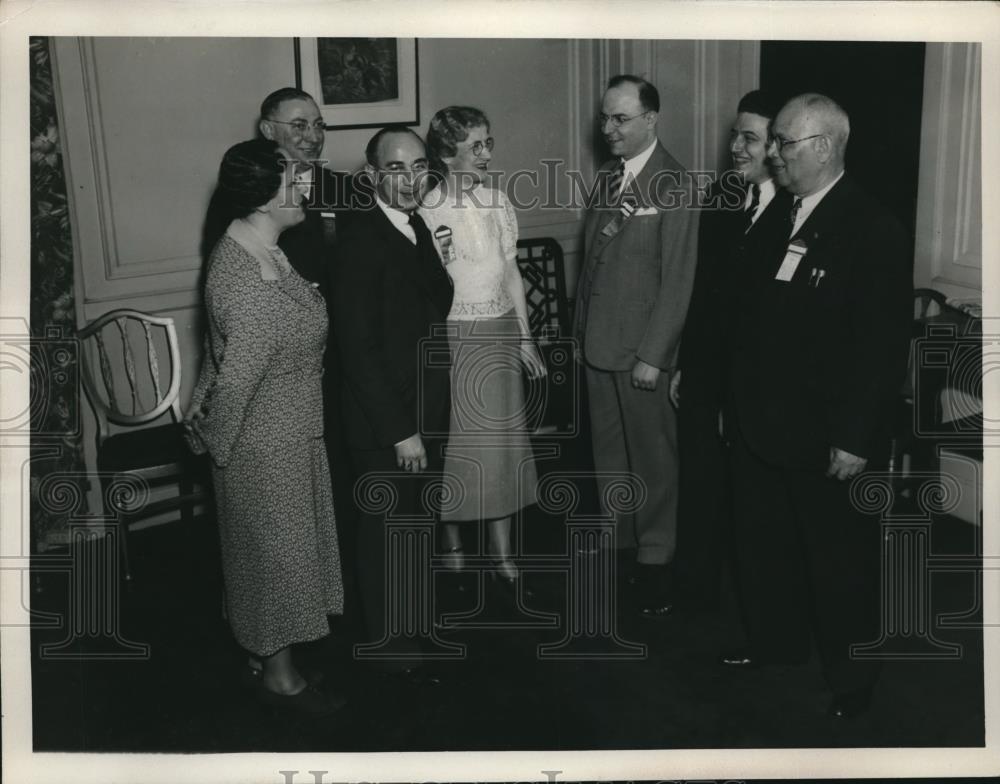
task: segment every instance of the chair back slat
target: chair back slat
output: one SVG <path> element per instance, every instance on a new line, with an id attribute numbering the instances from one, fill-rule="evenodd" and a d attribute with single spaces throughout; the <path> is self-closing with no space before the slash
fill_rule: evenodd
<path id="1" fill-rule="evenodd" d="M 127 324 L 125 317 L 119 317 L 115 321 L 120 331 L 123 345 L 123 360 L 130 391 L 132 403 L 132 415 L 137 414 L 138 404 L 138 387 L 136 381 L 136 373 L 134 360 L 129 339 Z"/>
<path id="2" fill-rule="evenodd" d="M 543 340 L 568 335 L 569 317 L 564 274 L 562 249 L 558 242 L 552 238 L 520 239 L 517 244 L 519 269 L 524 283 L 529 325 L 532 335 Z"/>
<path id="3" fill-rule="evenodd" d="M 159 404 L 163 397 L 161 389 L 160 380 L 158 357 L 152 336 L 150 326 L 148 322 L 142 321 L 142 325 L 144 332 L 146 341 L 148 361 L 155 395 L 154 406 Z"/>
<path id="4" fill-rule="evenodd" d="M 102 377 L 108 398 L 110 408 L 114 410 L 118 410 L 118 405 L 116 397 L 110 361 L 102 333 L 98 330 L 95 334 L 95 338 L 97 343 Z"/>
<path id="5" fill-rule="evenodd" d="M 108 423 L 123 427 L 139 426 L 152 422 L 167 414 L 175 421 L 180 421 L 181 360 L 176 330 L 172 319 L 128 309 L 121 309 L 104 314 L 79 330 L 78 335 L 84 348 L 81 353 L 84 388 L 97 416 L 100 429 L 99 443 L 109 435 Z M 104 334 L 105 329 L 116 329 L 121 342 Z M 141 334 L 135 323 L 143 325 Z M 152 397 L 152 405 L 144 405 Z M 139 345 L 144 339 L 146 347 Z M 95 371 L 99 362 L 100 372 Z"/>

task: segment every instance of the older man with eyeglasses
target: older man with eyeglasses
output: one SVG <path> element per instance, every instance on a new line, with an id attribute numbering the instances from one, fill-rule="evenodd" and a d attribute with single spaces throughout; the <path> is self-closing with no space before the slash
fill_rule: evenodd
<path id="1" fill-rule="evenodd" d="M 258 129 L 263 137 L 276 141 L 295 164 L 297 179 L 306 189 L 304 204 L 306 220 L 282 235 L 278 242 L 295 270 L 318 288 L 328 302 L 330 331 L 324 363 L 324 404 L 326 442 L 333 483 L 334 501 L 342 552 L 353 552 L 357 515 L 353 497 L 354 474 L 345 441 L 340 398 L 342 363 L 336 344 L 333 283 L 336 275 L 338 236 L 342 236 L 352 217 L 353 180 L 348 173 L 327 168 L 322 157 L 325 144 L 326 126 L 318 106 L 310 94 L 298 88 L 284 87 L 271 93 L 262 101 Z M 346 607 L 342 623 L 352 625 L 355 617 L 355 565 L 352 558 L 346 558 L 344 565 Z"/>
<path id="2" fill-rule="evenodd" d="M 734 524 L 738 577 L 749 648 L 725 654 L 723 663 L 735 667 L 806 662 L 813 633 L 833 698 L 828 712 L 840 719 L 858 715 L 869 707 L 878 662 L 864 655 L 863 645 L 878 641 L 880 521 L 859 511 L 850 482 L 866 469 L 884 469 L 888 458 L 893 406 L 905 372 L 908 355 L 912 289 L 908 240 L 898 222 L 844 172 L 850 126 L 847 113 L 829 97 L 806 93 L 787 102 L 772 122 L 768 152 L 775 178 L 794 198 L 789 210 L 762 216 L 761 237 L 753 258 L 741 266 L 725 306 L 731 315 L 728 401 L 725 415 L 734 484 Z"/>
<path id="3" fill-rule="evenodd" d="M 698 222 L 692 183 L 683 168 L 658 141 L 659 95 L 653 84 L 630 74 L 611 78 L 602 100 L 599 129 L 613 157 L 598 171 L 599 204 L 588 212 L 585 228 L 585 253 L 578 289 L 575 334 L 585 367 L 589 397 L 594 459 L 604 511 L 616 517 L 617 545 L 623 556 L 622 563 L 637 588 L 637 607 L 644 617 L 660 619 L 672 611 L 668 566 L 674 557 L 677 520 L 677 422 L 669 397 L 670 377 L 677 365 L 679 344 L 695 273 Z M 606 495 L 623 472 L 631 475 L 637 496 L 646 500 L 633 514 L 615 514 Z"/>

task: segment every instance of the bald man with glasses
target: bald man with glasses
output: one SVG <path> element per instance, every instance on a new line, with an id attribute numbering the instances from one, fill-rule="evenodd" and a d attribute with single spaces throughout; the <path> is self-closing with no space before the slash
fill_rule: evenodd
<path id="1" fill-rule="evenodd" d="M 907 363 L 912 302 L 910 245 L 899 223 L 844 172 L 850 125 L 847 113 L 829 97 L 806 93 L 787 102 L 772 122 L 768 152 L 776 181 L 793 196 L 789 210 L 762 216 L 766 237 L 751 262 L 740 266 L 726 307 L 731 316 L 726 433 L 731 443 L 737 571 L 749 648 L 724 654 L 723 663 L 733 667 L 803 663 L 810 655 L 810 635 L 814 636 L 833 699 L 828 709 L 832 717 L 849 718 L 868 710 L 878 663 L 852 655 L 850 647 L 878 640 L 880 520 L 861 513 L 851 498 L 851 482 L 863 471 L 884 469 L 888 458 L 892 415 Z"/>

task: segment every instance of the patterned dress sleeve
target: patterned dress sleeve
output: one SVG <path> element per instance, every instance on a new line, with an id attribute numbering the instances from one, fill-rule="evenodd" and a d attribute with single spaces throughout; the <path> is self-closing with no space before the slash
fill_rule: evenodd
<path id="1" fill-rule="evenodd" d="M 501 190 L 499 195 L 503 210 L 501 216 L 501 245 L 505 259 L 510 263 L 516 264 L 517 256 L 518 226 L 516 212 L 514 208 Z"/>
<path id="2" fill-rule="evenodd" d="M 217 465 L 224 467 L 242 430 L 248 405 L 266 373 L 277 346 L 267 320 L 273 305 L 267 285 L 260 277 L 258 263 L 252 257 L 230 252 L 219 255 L 211 267 L 206 285 L 206 304 L 214 335 L 220 338 L 221 344 L 213 347 L 213 356 L 216 368 L 213 385 L 206 390 L 202 409 L 205 417 L 198 422 L 200 433 Z"/>

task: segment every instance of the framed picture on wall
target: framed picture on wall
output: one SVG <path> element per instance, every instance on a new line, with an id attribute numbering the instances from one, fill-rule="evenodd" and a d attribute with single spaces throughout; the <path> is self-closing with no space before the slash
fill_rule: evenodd
<path id="1" fill-rule="evenodd" d="M 417 40 L 413 38 L 295 38 L 294 43 L 297 86 L 313 95 L 317 101 L 327 129 L 339 129 L 377 127 L 394 123 L 409 125 L 419 125 L 418 65 Z"/>

